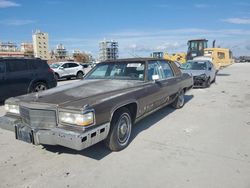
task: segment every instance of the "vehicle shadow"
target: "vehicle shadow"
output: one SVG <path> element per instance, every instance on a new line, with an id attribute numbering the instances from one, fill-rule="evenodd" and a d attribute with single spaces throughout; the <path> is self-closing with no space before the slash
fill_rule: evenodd
<path id="1" fill-rule="evenodd" d="M 230 74 L 221 73 L 217 73 L 216 76 L 230 76 Z"/>
<path id="2" fill-rule="evenodd" d="M 164 118 L 176 110 L 176 109 L 170 106 L 165 106 L 167 107 L 162 108 L 148 116 L 143 119 L 136 124 L 134 125 L 133 130 L 131 136 L 131 142 L 135 139 L 137 135 L 141 133 L 142 131 L 146 130 Z M 187 104 L 194 96 L 192 95 L 185 95 L 185 104 Z"/>
<path id="3" fill-rule="evenodd" d="M 64 147 L 60 146 L 56 146 L 44 145 L 43 148 L 44 149 L 51 152 L 59 154 L 66 154 L 64 153 L 75 155 L 80 155 L 91 158 L 96 160 L 100 160 L 108 155 L 112 152 L 106 148 L 103 142 L 101 142 L 92 146 L 81 151 L 77 151 Z M 146 130 L 164 118 L 168 115 L 175 111 L 175 109 L 171 107 L 165 107 L 161 109 L 146 117 L 136 124 L 135 125 L 132 132 L 131 137 L 131 142 L 135 139 L 137 135 L 139 135 L 142 131 Z M 185 95 L 185 103 L 188 103 L 195 96 L 191 95 Z"/>

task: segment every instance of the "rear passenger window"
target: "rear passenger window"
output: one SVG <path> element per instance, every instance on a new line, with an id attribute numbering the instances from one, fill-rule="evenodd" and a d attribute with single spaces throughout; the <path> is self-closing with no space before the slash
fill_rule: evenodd
<path id="1" fill-rule="evenodd" d="M 69 63 L 66 63 L 64 64 L 60 67 L 67 68 L 69 67 Z"/>
<path id="2" fill-rule="evenodd" d="M 165 61 L 160 61 L 160 64 L 163 70 L 165 78 L 169 78 L 174 76 L 173 72 L 169 64 Z"/>
<path id="3" fill-rule="evenodd" d="M 29 60 L 30 66 L 31 64 L 32 69 L 47 69 L 48 67 L 47 62 L 46 61 L 38 60 L 31 60 L 30 62 Z"/>
<path id="4" fill-rule="evenodd" d="M 0 74 L 5 72 L 5 63 L 4 62 L 0 62 Z"/>
<path id="5" fill-rule="evenodd" d="M 10 72 L 16 72 L 25 71 L 29 70 L 27 61 L 25 60 L 11 60 L 7 62 L 7 71 Z"/>

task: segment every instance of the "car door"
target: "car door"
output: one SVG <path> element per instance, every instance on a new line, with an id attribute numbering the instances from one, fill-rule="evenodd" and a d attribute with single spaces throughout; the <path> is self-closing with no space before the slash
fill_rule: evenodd
<path id="1" fill-rule="evenodd" d="M 163 91 L 164 87 L 166 87 L 166 85 L 164 82 L 164 74 L 160 65 L 158 61 L 149 61 L 147 65 L 146 78 L 148 82 L 148 84 L 146 87 L 144 101 L 144 106 L 145 104 L 143 111 L 145 113 L 149 112 L 155 109 L 160 106 L 168 100 L 166 96 L 167 96 Z M 158 78 L 158 80 L 153 80 L 153 76 L 154 77 L 157 76 Z"/>
<path id="2" fill-rule="evenodd" d="M 69 63 L 65 63 L 59 67 L 60 71 L 60 73 L 61 77 L 65 77 L 70 75 L 69 70 Z"/>
<path id="3" fill-rule="evenodd" d="M 79 65 L 75 63 L 69 63 L 69 67 L 68 70 L 70 75 L 72 75 L 76 76 L 77 73 L 78 71 L 79 66 L 78 68 Z"/>
<path id="4" fill-rule="evenodd" d="M 1 102 L 7 97 L 6 93 L 8 89 L 8 86 L 6 80 L 6 66 L 4 61 L 1 61 L 0 64 L 0 102 Z"/>
<path id="5" fill-rule="evenodd" d="M 28 91 L 29 86 L 33 78 L 33 73 L 31 69 L 29 67 L 27 60 L 23 59 L 10 59 L 6 64 L 6 80 L 8 84 L 8 94 L 10 97 L 26 94 Z"/>

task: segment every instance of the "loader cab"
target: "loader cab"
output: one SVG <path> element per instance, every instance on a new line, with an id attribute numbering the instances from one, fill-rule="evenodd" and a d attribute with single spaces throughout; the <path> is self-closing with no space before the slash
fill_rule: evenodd
<path id="1" fill-rule="evenodd" d="M 207 48 L 207 44 L 208 40 L 204 39 L 196 39 L 194 40 L 189 40 L 187 44 L 188 45 L 187 60 L 191 60 L 195 57 L 199 56 L 203 56 L 204 54 L 204 49 Z"/>

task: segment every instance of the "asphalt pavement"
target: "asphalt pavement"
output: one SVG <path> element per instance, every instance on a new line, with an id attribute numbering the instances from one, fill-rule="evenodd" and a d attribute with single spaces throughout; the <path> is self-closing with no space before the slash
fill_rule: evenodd
<path id="1" fill-rule="evenodd" d="M 216 83 L 207 89 L 194 89 L 185 95 L 186 103 L 181 110 L 175 110 L 169 107 L 160 110 L 144 119 L 134 126 L 130 145 L 125 150 L 118 152 L 109 152 L 102 142 L 80 152 L 57 146 L 35 146 L 14 139 L 14 133 L 0 129 L 0 188 L 8 187 L 37 188 L 61 187 L 114 188 L 142 187 L 147 188 L 220 188 L 250 188 L 250 73 L 250 64 L 235 64 L 222 70 L 218 74 Z M 0 116 L 4 113 L 3 107 L 0 108 Z M 64 81 L 60 85 L 74 81 Z"/>

